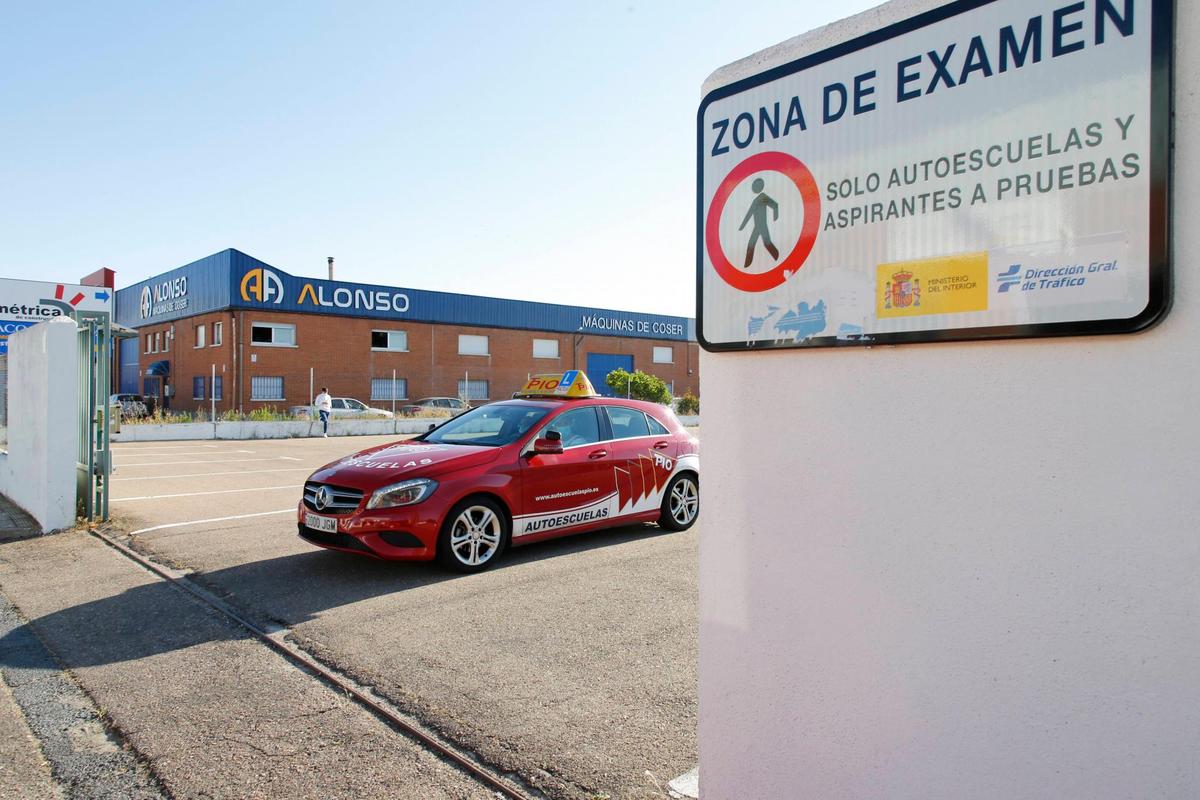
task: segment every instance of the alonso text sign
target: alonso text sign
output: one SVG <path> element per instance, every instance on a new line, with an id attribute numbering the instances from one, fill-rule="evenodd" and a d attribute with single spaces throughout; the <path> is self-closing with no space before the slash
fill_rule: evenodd
<path id="1" fill-rule="evenodd" d="M 1136 331 L 1155 322 L 1168 307 L 1168 211 L 1171 2 L 1163 0 L 963 0 L 715 91 L 705 98 L 698 114 L 698 334 L 708 350 L 891 343 L 937 340 Z"/>

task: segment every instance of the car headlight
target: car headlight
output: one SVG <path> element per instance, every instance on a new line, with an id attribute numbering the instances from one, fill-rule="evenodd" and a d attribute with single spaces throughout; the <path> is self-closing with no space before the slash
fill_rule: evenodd
<path id="1" fill-rule="evenodd" d="M 427 498 L 437 488 L 437 482 L 429 479 L 412 479 L 380 488 L 373 493 L 367 505 L 368 509 L 397 507 L 415 504 L 420 502 Z"/>

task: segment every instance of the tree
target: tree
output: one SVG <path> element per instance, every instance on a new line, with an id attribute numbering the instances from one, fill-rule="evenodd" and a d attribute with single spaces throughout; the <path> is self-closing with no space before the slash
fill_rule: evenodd
<path id="1" fill-rule="evenodd" d="M 673 399 L 665 382 L 655 376 L 640 371 L 628 372 L 622 369 L 616 369 L 609 373 L 605 380 L 618 396 L 669 405 Z"/>

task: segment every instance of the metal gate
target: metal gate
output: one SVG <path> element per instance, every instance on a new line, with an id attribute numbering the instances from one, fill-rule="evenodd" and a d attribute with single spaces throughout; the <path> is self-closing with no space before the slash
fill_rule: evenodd
<path id="1" fill-rule="evenodd" d="M 111 473 L 110 426 L 111 349 L 112 333 L 109 314 L 104 312 L 75 311 L 74 315 L 78 325 L 78 360 L 80 396 L 78 423 L 80 427 L 79 448 L 77 459 L 77 504 L 79 514 L 90 522 L 109 519 L 109 480 Z"/>
<path id="2" fill-rule="evenodd" d="M 609 373 L 617 369 L 623 369 L 629 372 L 633 372 L 634 359 L 632 355 L 621 354 L 587 353 L 587 370 L 586 371 L 589 379 L 597 391 L 604 396 L 615 396 L 615 392 L 605 381 Z"/>

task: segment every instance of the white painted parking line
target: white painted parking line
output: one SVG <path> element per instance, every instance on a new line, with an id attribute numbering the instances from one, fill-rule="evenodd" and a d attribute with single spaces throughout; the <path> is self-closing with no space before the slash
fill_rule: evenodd
<path id="1" fill-rule="evenodd" d="M 112 449 L 127 452 L 150 452 L 192 449 L 198 447 L 216 449 L 217 445 L 192 444 L 186 445 L 164 446 L 142 446 L 129 443 L 113 442 Z"/>
<path id="2" fill-rule="evenodd" d="M 149 476 L 125 477 L 112 477 L 109 482 L 128 481 L 167 480 L 175 478 L 220 476 L 225 475 L 234 475 L 251 476 L 266 473 L 305 471 L 312 471 L 311 467 L 297 467 L 295 468 L 285 468 L 258 470 L 245 470 L 218 472 L 190 473 L 175 475 L 162 475 L 158 474 Z"/>
<path id="3" fill-rule="evenodd" d="M 302 459 L 281 456 L 279 457 L 269 457 L 245 459 L 196 460 L 192 460 L 168 462 L 153 462 L 131 463 L 118 460 L 117 467 L 161 466 L 189 464 L 222 463 L 235 463 L 286 460 L 300 461 Z"/>
<path id="4" fill-rule="evenodd" d="M 190 455 L 214 455 L 218 454 L 211 451 L 186 451 L 182 452 L 170 452 L 162 453 L 163 456 L 170 457 L 176 457 Z M 257 451 L 241 449 L 239 450 L 224 451 L 235 454 L 252 454 Z M 152 456 L 157 454 L 150 452 L 137 452 L 130 455 L 137 457 Z"/>
<path id="5" fill-rule="evenodd" d="M 122 502 L 195 496 L 270 490 L 289 489 L 295 491 L 301 488 L 294 483 L 288 485 L 221 490 L 166 494 L 115 498 L 111 498 L 110 502 Z"/>
<path id="6" fill-rule="evenodd" d="M 288 513 L 296 513 L 295 507 L 281 510 L 205 519 L 159 525 L 132 531 L 130 535 L 136 535 L 159 530 L 200 524 L 266 516 Z"/>

